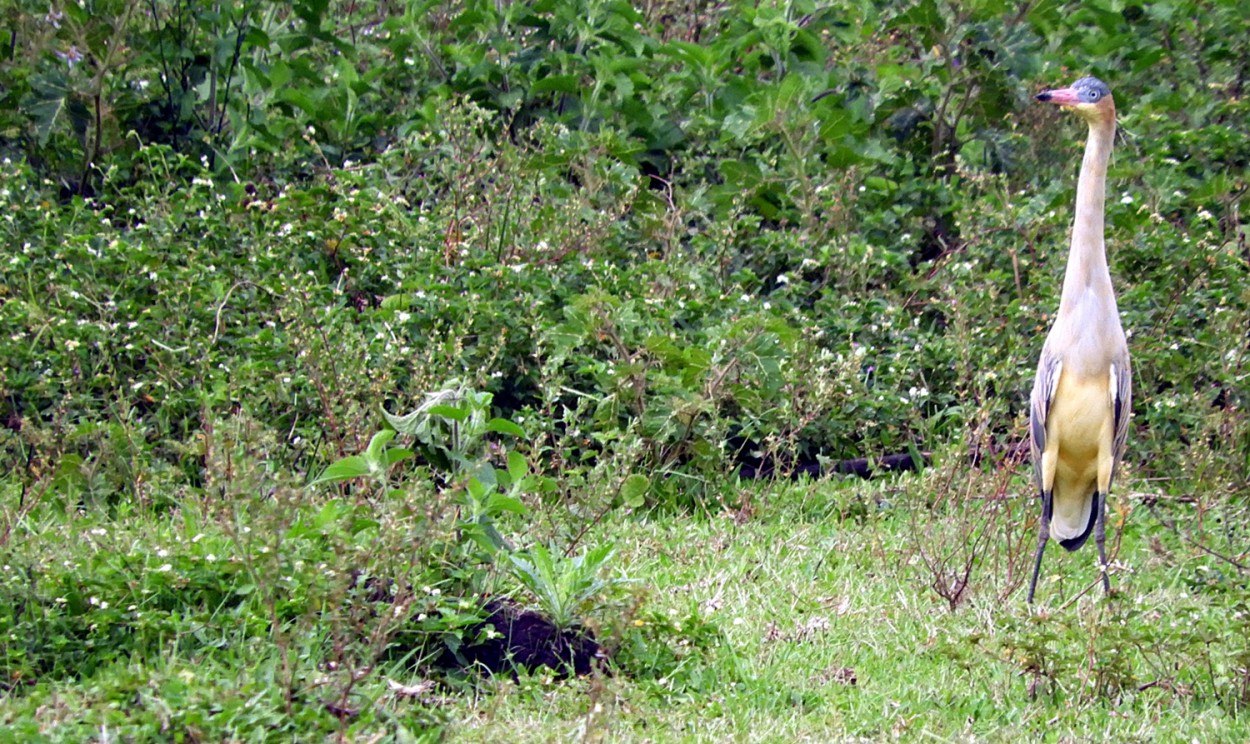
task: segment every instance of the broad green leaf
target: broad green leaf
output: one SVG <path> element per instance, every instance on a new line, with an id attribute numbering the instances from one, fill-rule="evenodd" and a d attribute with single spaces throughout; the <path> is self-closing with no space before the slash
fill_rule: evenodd
<path id="1" fill-rule="evenodd" d="M 385 457 L 385 466 L 389 467 L 394 464 L 414 457 L 414 452 L 407 448 L 397 447 L 386 450 Z"/>
<path id="2" fill-rule="evenodd" d="M 485 428 L 486 432 L 507 434 L 521 438 L 525 438 L 524 430 L 518 425 L 506 419 L 500 418 L 493 418 L 486 423 Z"/>
<path id="3" fill-rule="evenodd" d="M 506 512 L 510 512 L 523 515 L 527 513 L 528 510 L 522 501 L 514 497 L 502 494 L 495 493 L 490 495 L 487 500 L 484 514 L 488 516 L 494 516 Z"/>
<path id="4" fill-rule="evenodd" d="M 317 485 L 323 483 L 340 481 L 365 476 L 370 474 L 369 462 L 362 456 L 353 455 L 342 459 L 328 466 L 318 477 L 311 481 L 309 485 Z"/>
<path id="5" fill-rule="evenodd" d="M 365 456 L 367 462 L 380 465 L 383 462 L 385 445 L 394 438 L 396 431 L 388 429 L 383 429 L 374 435 L 366 449 Z"/>
<path id="6" fill-rule="evenodd" d="M 384 310 L 405 310 L 412 306 L 412 295 L 408 293 L 400 293 L 402 294 L 390 295 L 383 298 L 380 304 L 380 308 Z"/>
<path id="7" fill-rule="evenodd" d="M 36 133 L 40 146 L 46 146 L 57 123 L 67 112 L 71 94 L 68 82 L 64 75 L 59 72 L 37 80 L 32 86 L 32 96 L 34 100 L 27 108 L 36 125 Z"/>
<path id="8" fill-rule="evenodd" d="M 528 471 L 528 465 L 524 456 L 514 450 L 508 453 L 508 463 L 507 467 L 508 473 L 513 483 L 518 483 L 524 478 Z"/>
<path id="9" fill-rule="evenodd" d="M 398 432 L 414 436 L 421 427 L 422 422 L 426 420 L 426 414 L 419 410 L 414 411 L 407 414 L 399 415 L 391 414 L 382 407 L 382 412 L 387 422 Z"/>
<path id="10" fill-rule="evenodd" d="M 556 92 L 573 94 L 578 92 L 581 87 L 580 75 L 556 75 L 543 78 L 536 82 L 530 89 L 532 93 Z"/>
<path id="11" fill-rule="evenodd" d="M 621 487 L 621 495 L 623 503 L 628 507 L 636 509 L 641 507 L 645 502 L 645 498 L 650 486 L 650 479 L 640 474 L 631 474 L 624 482 Z"/>
<path id="12" fill-rule="evenodd" d="M 358 517 L 352 520 L 350 532 L 354 535 L 368 529 L 378 528 L 381 525 L 379 521 L 372 519 Z"/>
<path id="13" fill-rule="evenodd" d="M 437 405 L 431 407 L 427 410 L 427 414 L 431 416 L 437 416 L 461 422 L 465 421 L 470 417 L 470 412 L 466 409 L 449 405 Z"/>
<path id="14" fill-rule="evenodd" d="M 299 109 L 312 118 L 317 119 L 319 112 L 319 107 L 315 99 L 303 90 L 290 88 L 280 88 L 275 97 L 279 101 L 290 104 Z"/>
<path id="15" fill-rule="evenodd" d="M 709 48 L 689 42 L 675 40 L 667 43 L 660 48 L 660 53 L 677 58 L 688 64 L 699 67 L 711 67 L 716 60 L 713 52 Z"/>

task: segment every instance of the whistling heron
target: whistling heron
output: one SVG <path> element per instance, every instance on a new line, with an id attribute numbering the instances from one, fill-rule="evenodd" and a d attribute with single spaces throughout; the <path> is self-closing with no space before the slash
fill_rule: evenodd
<path id="1" fill-rule="evenodd" d="M 1036 96 L 1037 100 L 1069 108 L 1088 124 L 1089 131 L 1077 187 L 1070 251 L 1057 316 L 1041 352 L 1031 398 L 1030 424 L 1034 470 L 1042 502 L 1039 541 L 1027 601 L 1032 604 L 1046 542 L 1053 536 L 1068 551 L 1078 550 L 1094 532 L 1104 590 L 1110 592 L 1105 549 L 1105 506 L 1113 478 L 1125 448 L 1131 404 L 1130 358 L 1107 263 L 1104 241 L 1105 179 L 1116 126 L 1115 106 L 1108 86 L 1094 77 L 1081 78 L 1067 88 L 1046 91 Z"/>

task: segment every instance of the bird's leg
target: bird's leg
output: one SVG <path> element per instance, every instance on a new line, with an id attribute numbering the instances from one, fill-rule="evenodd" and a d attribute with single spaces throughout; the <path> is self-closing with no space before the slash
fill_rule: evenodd
<path id="1" fill-rule="evenodd" d="M 1045 491 L 1041 494 L 1042 506 L 1042 516 L 1040 521 L 1038 545 L 1035 559 L 1035 563 L 1026 603 L 1032 604 L 1040 570 L 1044 550 L 1050 535 L 1050 526 L 1053 498 L 1053 494 Z"/>
<path id="2" fill-rule="evenodd" d="M 1107 493 L 1095 493 L 1096 502 L 1095 506 L 1098 510 L 1095 525 L 1095 539 L 1098 552 L 1103 586 L 1106 594 L 1110 593 L 1107 561 L 1105 551 L 1105 537 L 1106 499 Z"/>

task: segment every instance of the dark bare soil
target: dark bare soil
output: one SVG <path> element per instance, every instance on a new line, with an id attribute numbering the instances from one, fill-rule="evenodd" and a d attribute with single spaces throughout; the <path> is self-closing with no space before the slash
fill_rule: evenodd
<path id="1" fill-rule="evenodd" d="M 559 678 L 567 677 L 571 673 L 579 676 L 589 674 L 594 666 L 602 657 L 602 649 L 588 629 L 577 627 L 560 629 L 546 617 L 536 611 L 525 609 L 508 600 L 491 600 L 484 607 L 489 614 L 478 630 L 485 630 L 489 625 L 495 631 L 486 641 L 461 647 L 460 656 L 469 667 L 482 667 L 493 673 L 509 672 L 514 673 L 521 669 L 532 671 L 544 666 L 554 671 Z"/>

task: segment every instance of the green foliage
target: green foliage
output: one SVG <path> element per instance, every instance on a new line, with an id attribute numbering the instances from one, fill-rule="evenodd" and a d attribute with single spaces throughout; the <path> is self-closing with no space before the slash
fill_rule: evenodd
<path id="1" fill-rule="evenodd" d="M 1011 623 L 998 641 L 996 652 L 1031 678 L 1030 691 L 1058 695 L 1060 679 L 1077 682 L 1067 694 L 1091 700 L 1121 700 L 1146 693 L 1198 698 L 1223 707 L 1230 716 L 1243 715 L 1248 703 L 1245 670 L 1246 645 L 1240 632 L 1246 628 L 1244 603 L 1234 604 L 1228 617 L 1197 598 L 1181 594 L 1159 603 L 1149 596 L 1132 604 L 1115 603 L 1101 608 L 1081 607 L 1079 611 L 1040 615 Z M 1182 624 L 1187 631 L 1179 635 L 1172 630 Z"/>
<path id="2" fill-rule="evenodd" d="M 1218 23 L 1239 23 L 1223 5 L 1174 29 L 1176 12 L 1060 13 L 1046 7 L 1011 17 L 996 7 L 917 3 L 897 9 L 766 7 L 694 22 L 685 38 L 652 32 L 653 18 L 618 3 L 563 3 L 506 9 L 476 2 L 437 10 L 415 4 L 400 16 L 363 3 L 339 16 L 321 4 L 277 8 L 261 3 L 223 12 L 180 1 L 140 15 L 126 2 L 57 23 L 23 10 L 19 22 L 60 42 L 140 33 L 146 41 L 108 70 L 98 55 L 89 62 L 119 96 L 158 79 L 170 128 L 192 125 L 173 152 L 140 145 L 111 166 L 84 155 L 106 200 L 76 209 L 113 208 L 119 224 L 94 236 L 130 253 L 137 239 L 120 207 L 158 204 L 170 192 L 130 186 L 159 173 L 164 185 L 229 169 L 237 180 L 256 172 L 305 174 L 354 157 L 375 165 L 350 167 L 308 190 L 258 192 L 252 184 L 203 194 L 224 218 L 208 225 L 204 266 L 218 269 L 224 252 L 252 261 L 270 205 L 314 227 L 297 234 L 298 259 L 229 267 L 233 281 L 216 289 L 221 306 L 208 305 L 216 339 L 237 300 L 306 320 L 319 286 L 335 281 L 340 304 L 377 305 L 366 317 L 395 340 L 397 317 L 408 333 L 456 341 L 426 355 L 453 357 L 516 411 L 556 413 L 574 403 L 564 389 L 596 394 L 596 434 L 618 442 L 641 437 L 653 466 L 705 472 L 721 467 L 729 440 L 769 456 L 844 459 L 864 450 L 897 451 L 935 434 L 956 435 L 966 422 L 969 370 L 1026 366 L 1033 347 L 1021 343 L 1043 320 L 1056 285 L 1035 245 L 1061 241 L 1062 218 L 1035 225 L 1052 209 L 1070 202 L 1068 187 L 1040 187 L 1025 162 L 1051 163 L 1056 138 L 1017 114 L 1056 37 L 1137 65 L 1176 64 L 1135 33 L 1142 24 L 1212 44 L 1205 80 L 1235 80 L 1238 41 L 1210 35 Z M 1174 231 L 1176 213 L 1235 214 L 1237 187 L 1206 153 L 1244 161 L 1235 141 L 1215 139 L 1238 104 L 1227 86 L 1196 107 L 1189 91 L 1166 97 L 1141 88 L 1131 74 L 1118 78 L 1126 129 L 1151 142 L 1152 168 L 1124 157 L 1113 173 L 1137 214 L 1112 209 L 1128 319 L 1201 343 L 1206 317 L 1161 306 L 1160 252 L 1188 237 L 1232 262 L 1217 265 L 1212 295 L 1222 322 L 1244 305 L 1230 228 L 1199 238 L 1199 223 Z M 837 373 L 811 375 L 811 364 L 778 367 L 762 347 L 778 332 L 778 360 L 813 346 L 839 360 Z M 297 423 L 336 405 L 329 392 L 342 375 L 327 358 L 308 409 L 286 419 Z M 1149 346 L 1139 353 L 1145 386 L 1188 389 Z M 164 429 L 189 431 L 203 400 L 169 401 Z M 194 346 L 161 341 L 211 370 L 239 366 Z M 32 113 L 44 147 L 69 101 Z M 14 70 L 65 63 L 32 47 L 8 61 Z M 115 268 L 118 276 L 160 275 L 171 259 Z M 334 434 L 337 456 L 361 435 L 354 419 Z M 197 203 L 151 239 L 179 234 Z M 293 344 L 326 347 L 332 336 L 308 327 L 322 339 L 290 338 Z M 203 286 L 193 269 L 171 277 L 180 286 Z M 122 133 L 120 98 L 102 109 Z M 1194 379 L 1218 400 L 1230 384 Z M 983 324 L 1004 300 L 1012 311 L 1000 323 Z M 1160 420 L 1162 437 L 1195 424 Z M 407 214 L 390 200 L 396 193 L 422 208 Z M 735 298 L 765 310 L 748 321 Z M 393 178 L 396 166 L 423 174 L 421 179 Z M 1236 377 L 1245 360 L 1236 358 L 1220 378 Z M 923 411 L 912 413 L 913 391 L 924 396 Z M 821 405 L 838 388 L 848 400 Z M 428 105 L 404 109 L 410 93 Z M 726 343 L 724 359 L 703 358 Z"/>
<path id="3" fill-rule="evenodd" d="M 614 628 L 613 663 L 636 680 L 653 696 L 661 700 L 669 697 L 712 693 L 740 680 L 734 668 L 727 669 L 714 662 L 716 653 L 726 653 L 727 639 L 717 622 L 708 618 L 694 603 L 685 607 L 671 607 L 668 613 L 653 609 L 641 611 L 620 628 Z"/>
<path id="4" fill-rule="evenodd" d="M 426 457 L 441 467 L 461 472 L 491 485 L 499 482 L 486 456 L 486 434 L 505 434 L 524 439 L 524 429 L 504 418 L 488 418 L 493 394 L 474 391 L 454 382 L 439 391 L 428 393 L 420 406 L 408 414 L 396 416 L 384 411 L 384 416 L 397 432 L 415 436 L 425 449 Z M 516 468 L 520 471 L 514 480 L 519 481 L 523 474 L 524 458 Z M 509 472 L 514 472 L 513 463 L 510 457 Z"/>
<path id="5" fill-rule="evenodd" d="M 211 415 L 239 403 L 297 445 L 280 457 L 313 473 L 362 446 L 379 401 L 460 377 L 511 418 L 535 418 L 535 446 L 592 479 L 603 456 L 702 483 L 738 458 L 788 464 L 883 454 L 959 440 L 980 415 L 993 415 L 995 440 L 1011 439 L 1038 333 L 1055 302 L 1057 263 L 1073 181 L 1049 115 L 1021 113 L 1054 38 L 1078 39 L 1099 53 L 1196 72 L 1129 39 L 1138 25 L 1196 33 L 1212 45 L 1203 88 L 1166 95 L 1144 88 L 1131 70 L 1115 79 L 1127 132 L 1111 175 L 1110 242 L 1138 372 L 1137 465 L 1170 474 L 1200 441 L 1214 443 L 1204 477 L 1227 489 L 1236 477 L 1220 464 L 1246 425 L 1240 392 L 1247 355 L 1228 345 L 1247 306 L 1237 183 L 1220 165 L 1244 160 L 1238 144 L 1216 134 L 1236 111 L 1237 40 L 1210 36 L 1212 23 L 1237 23 L 1223 6 L 1172 29 L 1176 13 L 1064 14 L 1041 8 L 1012 18 L 990 7 L 918 3 L 897 9 L 762 8 L 702 21 L 720 32 L 674 38 L 651 30 L 654 18 L 613 3 L 498 8 L 482 3 L 393 16 L 365 3 L 340 18 L 319 4 L 280 9 L 259 3 L 216 15 L 196 3 L 158 4 L 153 15 L 120 3 L 60 20 L 20 9 L 21 37 L 97 43 L 134 32 L 148 35 L 111 68 L 95 54 L 93 77 L 154 75 L 179 60 L 161 82 L 164 105 L 221 136 L 131 139 L 112 164 L 90 162 L 97 198 L 60 201 L 47 157 L 7 162 L 4 231 L 17 250 L 3 270 L 6 415 L 5 464 L 24 468 L 29 482 L 54 469 L 58 492 L 146 495 L 140 473 L 199 488 L 197 434 Z M 32 75 L 61 59 L 22 45 L 4 64 Z M 399 119 L 411 86 L 426 86 L 428 104 Z M 389 84 L 401 57 L 431 74 Z M 42 120 L 50 151 L 63 112 Z M 108 119 L 129 110 L 119 99 L 100 109 Z M 424 446 L 427 461 L 459 456 Z M 11 141 L 40 148 L 30 131 Z M 248 121 L 222 125 L 244 107 Z M 742 58 L 738 71 L 717 60 Z"/>

